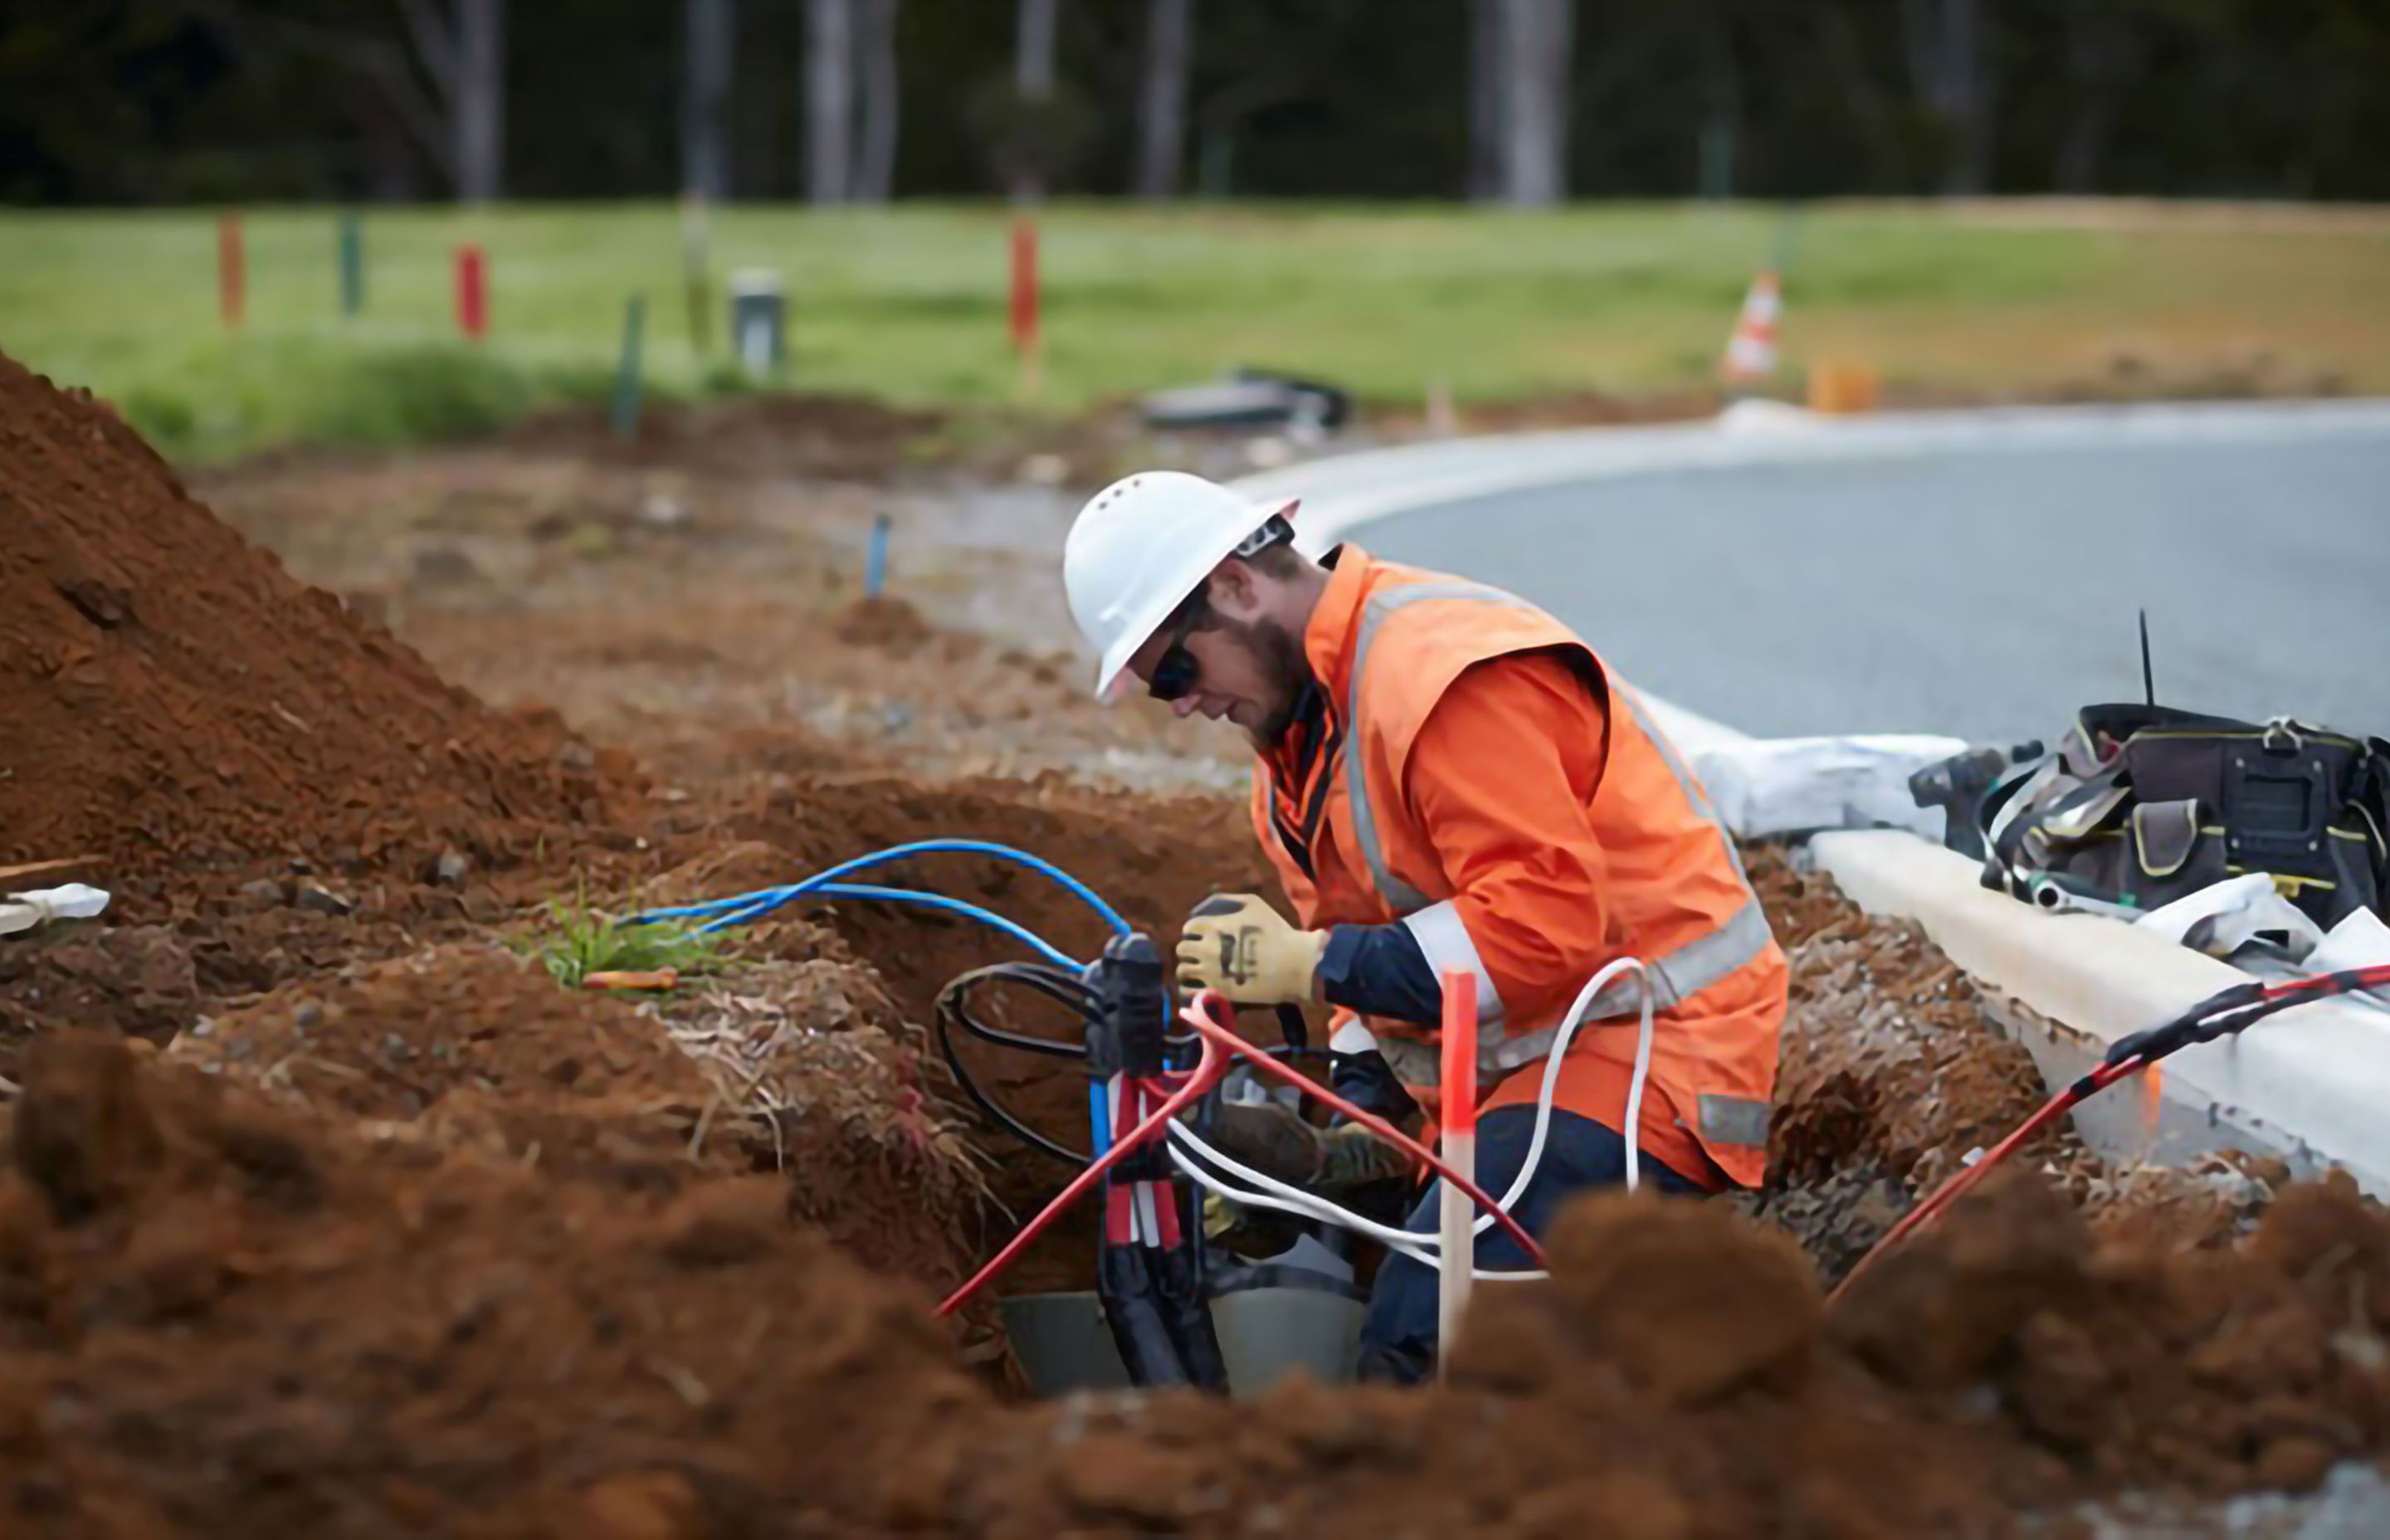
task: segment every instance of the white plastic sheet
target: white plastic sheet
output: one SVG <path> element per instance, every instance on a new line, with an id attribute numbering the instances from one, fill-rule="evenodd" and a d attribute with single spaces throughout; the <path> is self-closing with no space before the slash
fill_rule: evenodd
<path id="1" fill-rule="evenodd" d="M 109 892 L 81 883 L 71 883 L 59 887 L 9 894 L 0 900 L 0 934 L 27 930 L 53 918 L 94 918 L 105 911 L 110 900 Z"/>
<path id="2" fill-rule="evenodd" d="M 1693 768 L 1708 789 L 1721 817 L 1738 836 L 1748 838 L 1831 829 L 1897 828 L 1939 842 L 1946 818 L 1940 808 L 1918 808 L 1907 787 L 1911 774 L 1968 750 L 1963 739 L 1930 735 L 1862 735 L 1762 739 L 1709 745 L 1693 756 Z"/>

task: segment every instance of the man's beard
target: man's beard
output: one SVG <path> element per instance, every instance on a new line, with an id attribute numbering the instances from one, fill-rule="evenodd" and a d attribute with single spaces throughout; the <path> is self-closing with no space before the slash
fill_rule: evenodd
<path id="1" fill-rule="evenodd" d="M 1261 725 L 1247 732 L 1255 748 L 1266 751 L 1276 745 L 1292 724 L 1306 687 L 1312 683 L 1314 676 L 1300 637 L 1279 621 L 1264 620 L 1247 623 L 1227 622 L 1227 628 L 1252 651 L 1278 692 Z"/>

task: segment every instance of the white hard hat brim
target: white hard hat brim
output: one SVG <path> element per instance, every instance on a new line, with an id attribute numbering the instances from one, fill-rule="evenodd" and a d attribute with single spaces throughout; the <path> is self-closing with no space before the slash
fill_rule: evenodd
<path id="1" fill-rule="evenodd" d="M 1279 504 L 1252 504 L 1254 516 L 1251 523 L 1217 543 L 1217 549 L 1204 548 L 1199 563 L 1191 558 L 1186 570 L 1190 574 L 1185 585 L 1163 589 L 1104 654 L 1099 663 L 1094 693 L 1099 702 L 1110 707 L 1128 696 L 1135 682 L 1128 666 L 1131 659 L 1168 620 L 1174 610 L 1206 581 L 1211 572 L 1251 535 L 1274 518 L 1292 518 L 1301 499 L 1289 499 Z"/>

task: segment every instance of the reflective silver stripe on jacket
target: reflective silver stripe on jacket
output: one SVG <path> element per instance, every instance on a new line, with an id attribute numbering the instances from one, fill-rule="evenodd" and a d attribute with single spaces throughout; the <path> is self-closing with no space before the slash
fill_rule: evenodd
<path id="1" fill-rule="evenodd" d="M 1419 944 L 1425 958 L 1440 979 L 1451 970 L 1470 972 L 1477 980 L 1477 1010 L 1480 1028 L 1498 1028 L 1504 1020 L 1504 1008 L 1498 991 L 1453 901 L 1446 900 L 1412 912 L 1402 922 Z"/>
<path id="2" fill-rule="evenodd" d="M 1492 603 L 1539 613 L 1536 607 L 1502 589 L 1454 579 L 1411 584 L 1382 591 L 1365 604 L 1347 697 L 1343 773 L 1357 842 L 1378 891 L 1412 930 L 1433 967 L 1467 967 L 1480 978 L 1481 1024 L 1499 1025 L 1501 1007 L 1490 976 L 1450 901 L 1438 905 L 1392 873 L 1385 858 L 1361 757 L 1360 703 L 1373 644 L 1386 615 L 1413 603 L 1448 599 Z M 1645 976 L 1627 975 L 1605 989 L 1587 1008 L 1587 1020 L 1613 1019 L 1640 1009 L 1639 988 L 1649 982 L 1655 1010 L 1670 1009 L 1763 956 L 1774 940 L 1767 917 L 1748 880 L 1730 831 L 1673 745 L 1651 720 L 1637 692 L 1613 679 L 1613 688 L 1694 809 L 1715 828 L 1746 898 L 1720 926 L 1647 963 Z M 1699 1097 L 1700 1134 L 1706 1141 L 1728 1145 L 1764 1145 L 1769 1110 L 1767 1101 L 1704 1094 Z M 1480 1044 L 1480 1075 L 1500 1075 L 1546 1057 L 1558 1034 L 1556 1026 Z M 1412 1084 L 1433 1084 L 1433 1079 L 1405 1076 Z"/>

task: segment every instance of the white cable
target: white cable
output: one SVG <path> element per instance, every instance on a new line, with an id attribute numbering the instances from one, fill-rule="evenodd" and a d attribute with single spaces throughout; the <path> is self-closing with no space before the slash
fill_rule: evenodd
<path id="1" fill-rule="evenodd" d="M 1547 1138 L 1561 1066 L 1575 1033 L 1598 995 L 1615 977 L 1631 969 L 1637 975 L 1642 1002 L 1638 1047 L 1621 1136 L 1625 1145 L 1625 1187 L 1630 1193 L 1639 1188 L 1639 1115 L 1647 1079 L 1653 1035 L 1655 1000 L 1646 965 L 1638 957 L 1621 956 L 1599 970 L 1580 992 L 1557 1029 L 1538 1093 L 1536 1120 L 1528 1149 L 1517 1177 L 1499 1200 L 1499 1207 L 1508 1213 L 1523 1197 L 1539 1166 Z M 1471 1234 L 1482 1234 L 1497 1222 L 1490 1213 L 1477 1219 Z"/>
<path id="2" fill-rule="evenodd" d="M 1159 1218 L 1154 1181 L 1146 1180 L 1135 1183 L 1134 1208 L 1142 1219 L 1142 1240 L 1149 1245 L 1160 1247 L 1163 1232 Z"/>
<path id="3" fill-rule="evenodd" d="M 1174 1123 L 1170 1133 L 1202 1157 L 1237 1175 L 1269 1190 L 1258 1192 L 1237 1188 L 1203 1168 L 1184 1150 L 1174 1147 L 1168 1151 L 1175 1164 L 1201 1186 L 1231 1201 L 1339 1225 L 1368 1236 L 1429 1267 L 1441 1271 L 1437 1237 L 1390 1227 L 1245 1166 L 1213 1149 L 1182 1124 Z M 1473 1278 L 1491 1281 L 1529 1281 L 1548 1277 L 1540 1270 L 1495 1271 L 1472 1268 Z"/>
<path id="4" fill-rule="evenodd" d="M 1584 986 L 1556 1030 L 1538 1092 L 1536 1120 L 1527 1151 L 1517 1176 L 1497 1204 L 1507 1214 L 1521 1200 L 1541 1163 L 1563 1060 L 1596 998 L 1608 984 L 1631 969 L 1637 976 L 1641 1001 L 1638 1046 L 1620 1136 L 1625 1145 L 1625 1190 L 1639 1190 L 1639 1126 L 1654 1035 L 1655 999 L 1647 966 L 1638 957 L 1622 956 L 1602 967 Z M 1173 1149 L 1172 1160 L 1193 1179 L 1223 1198 L 1324 1221 L 1356 1230 L 1430 1266 L 1439 1266 L 1441 1238 L 1391 1228 L 1236 1162 L 1208 1145 L 1182 1123 L 1173 1122 L 1169 1134 L 1217 1166 L 1279 1197 L 1234 1189 Z M 1542 1277 L 1542 1273 L 1471 1271 L 1481 1279 L 1510 1280 Z M 1471 1236 L 1482 1235 L 1499 1221 L 1490 1211 L 1473 1222 Z"/>

